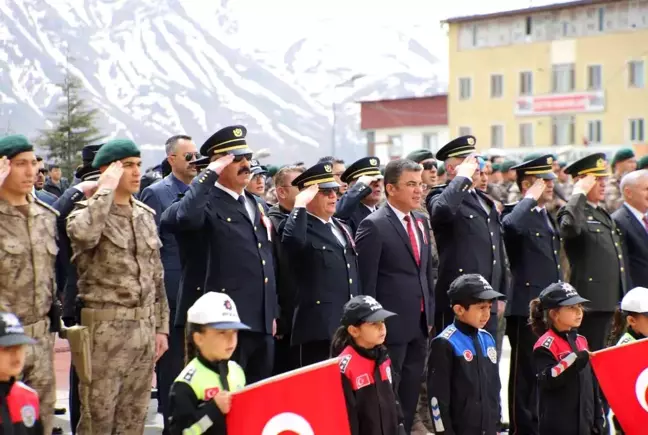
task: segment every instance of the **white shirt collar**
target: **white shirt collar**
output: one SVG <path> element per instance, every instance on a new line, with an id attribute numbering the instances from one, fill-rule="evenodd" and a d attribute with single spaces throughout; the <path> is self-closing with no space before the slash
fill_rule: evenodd
<path id="1" fill-rule="evenodd" d="M 315 215 L 309 212 L 306 212 L 310 215 L 314 217 L 323 223 L 323 224 L 327 225 L 333 222 L 332 221 L 330 218 L 328 221 L 327 221 L 318 216 Z"/>
<path id="2" fill-rule="evenodd" d="M 628 203 L 626 202 L 624 202 L 625 205 L 636 218 L 643 224 L 644 224 L 643 220 L 647 215 L 642 214 L 642 213 Z"/>
<path id="3" fill-rule="evenodd" d="M 409 216 L 409 214 L 407 214 L 401 211 L 394 206 L 388 201 L 387 202 L 387 203 L 391 209 L 392 209 L 400 221 L 404 221 L 405 216 Z"/>
<path id="4" fill-rule="evenodd" d="M 590 206 L 594 208 L 598 208 L 599 206 L 599 204 L 592 203 L 592 202 L 588 200 L 587 202 Z"/>
<path id="5" fill-rule="evenodd" d="M 227 193 L 231 196 L 236 200 L 238 201 L 238 198 L 242 195 L 244 195 L 244 193 L 237 193 L 228 188 L 227 188 L 219 183 L 220 182 L 216 182 L 215 184 L 215 188 L 216 187 Z"/>
<path id="6" fill-rule="evenodd" d="M 374 212 L 376 209 L 375 205 L 374 207 L 370 207 L 365 204 L 361 204 L 365 207 L 366 207 L 369 211 Z"/>

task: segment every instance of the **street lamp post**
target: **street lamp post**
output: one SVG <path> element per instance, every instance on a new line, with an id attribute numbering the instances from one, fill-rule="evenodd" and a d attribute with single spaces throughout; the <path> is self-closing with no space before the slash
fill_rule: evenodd
<path id="1" fill-rule="evenodd" d="M 331 140 L 331 156 L 335 157 L 336 153 L 336 134 L 337 112 L 337 105 L 335 96 L 336 96 L 335 92 L 338 88 L 345 87 L 352 87 L 355 83 L 355 81 L 366 76 L 366 74 L 356 74 L 351 77 L 337 84 L 333 88 L 332 117 Z"/>

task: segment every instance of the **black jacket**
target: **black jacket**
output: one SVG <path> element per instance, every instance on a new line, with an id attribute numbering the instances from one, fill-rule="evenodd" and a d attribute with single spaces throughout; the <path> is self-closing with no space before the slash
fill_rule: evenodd
<path id="1" fill-rule="evenodd" d="M 39 403 L 38 394 L 33 390 L 21 382 L 17 382 L 13 378 L 7 382 L 0 382 L 0 435 L 43 435 L 43 428 L 39 413 Z"/>
<path id="2" fill-rule="evenodd" d="M 362 183 L 356 182 L 353 186 L 346 191 L 339 199 L 336 208 L 335 217 L 346 223 L 351 229 L 354 236 L 362 220 L 371 214 L 371 210 L 360 202 L 372 193 L 372 188 Z"/>
<path id="3" fill-rule="evenodd" d="M 432 341 L 428 363 L 428 404 L 436 432 L 448 435 L 496 435 L 499 416 L 498 402 L 500 389 L 500 384 L 495 340 L 487 331 L 479 330 L 456 319 L 453 324 L 449 326 Z"/>
<path id="4" fill-rule="evenodd" d="M 622 234 L 625 250 L 627 254 L 629 270 L 630 283 L 626 288 L 643 287 L 648 287 L 648 232 L 640 221 L 633 214 L 625 204 L 611 215 Z"/>
<path id="5" fill-rule="evenodd" d="M 539 435 L 590 435 L 603 433 L 603 415 L 598 386 L 589 362 L 586 339 L 575 331 L 561 332 L 551 329 L 537 341 L 534 347 L 533 358 L 538 381 L 539 415 Z"/>
<path id="6" fill-rule="evenodd" d="M 339 362 L 351 431 L 351 435 L 396 435 L 404 432 L 402 425 L 402 412 L 393 386 L 391 362 L 385 346 L 379 346 L 371 350 L 358 347 L 354 344 L 346 347 L 339 356 Z"/>

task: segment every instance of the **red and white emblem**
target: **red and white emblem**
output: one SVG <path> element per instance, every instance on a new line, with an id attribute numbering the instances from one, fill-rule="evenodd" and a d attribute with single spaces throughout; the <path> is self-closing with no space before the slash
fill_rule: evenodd
<path id="1" fill-rule="evenodd" d="M 469 362 L 473 360 L 473 353 L 469 350 L 465 350 L 463 353 L 464 359 Z"/>
<path id="2" fill-rule="evenodd" d="M 426 232 L 424 223 L 422 219 L 417 219 L 417 223 L 422 235 L 423 241 L 423 243 L 427 245 L 428 244 Z"/>
<path id="3" fill-rule="evenodd" d="M 209 400 L 215 397 L 220 391 L 221 390 L 217 387 L 212 387 L 214 388 L 205 389 L 204 394 L 204 400 Z"/>
<path id="4" fill-rule="evenodd" d="M 302 435 L 314 435 L 314 431 L 310 423 L 301 415 L 289 412 L 284 412 L 273 417 L 267 422 L 262 431 L 261 435 L 280 435 L 290 433 Z"/>

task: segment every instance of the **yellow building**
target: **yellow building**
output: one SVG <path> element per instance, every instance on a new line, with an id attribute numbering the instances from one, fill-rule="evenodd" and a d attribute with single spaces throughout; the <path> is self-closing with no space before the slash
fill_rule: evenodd
<path id="1" fill-rule="evenodd" d="M 480 148 L 543 147 L 562 145 L 637 145 L 648 140 L 648 0 L 588 0 L 485 15 L 453 18 L 446 20 L 449 38 L 449 75 L 448 120 L 451 135 L 474 134 Z"/>

